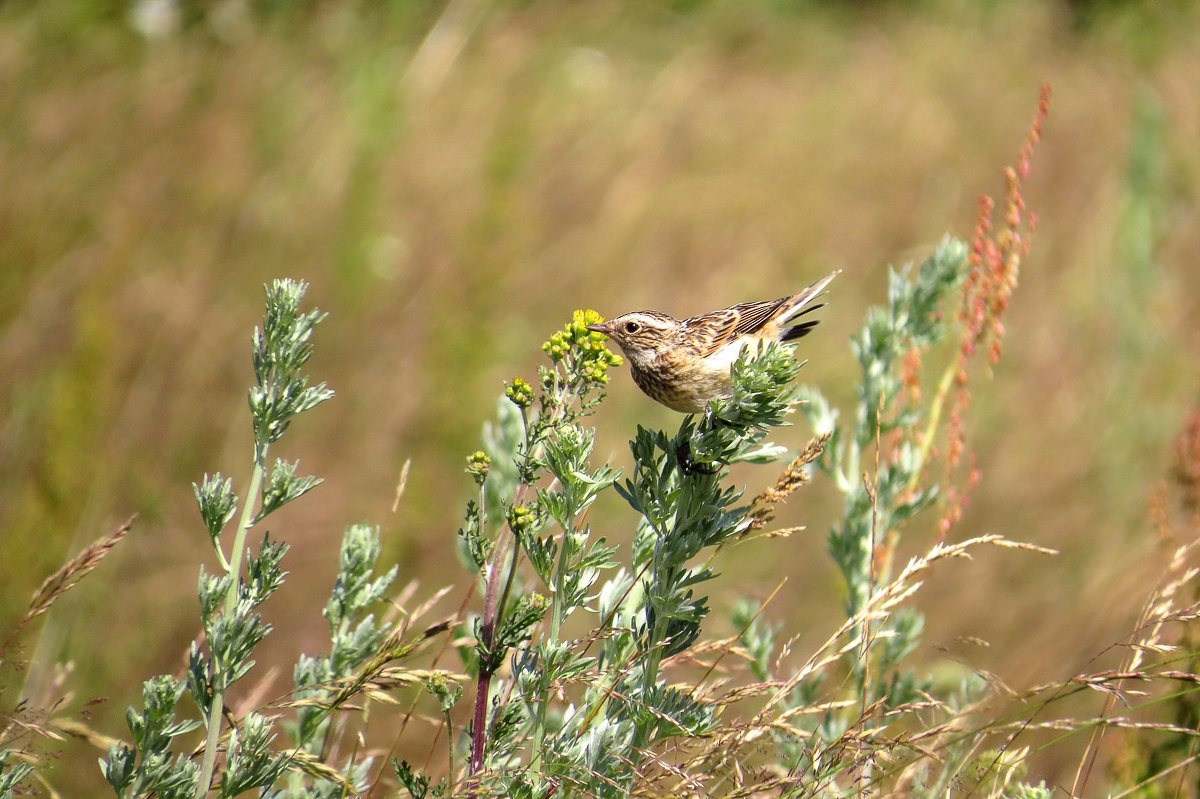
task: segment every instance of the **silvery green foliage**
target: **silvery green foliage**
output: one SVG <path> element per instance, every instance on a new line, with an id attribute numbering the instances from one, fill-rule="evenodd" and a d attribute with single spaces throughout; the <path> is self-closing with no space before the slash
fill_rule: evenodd
<path id="1" fill-rule="evenodd" d="M 0 750 L 0 799 L 10 799 L 21 782 L 34 771 L 34 767 L 31 763 L 17 762 L 10 766 L 7 762 L 13 751 L 7 750 Z"/>
<path id="2" fill-rule="evenodd" d="M 127 708 L 126 719 L 132 738 L 132 746 L 118 741 L 109 746 L 107 757 L 100 760 L 101 772 L 119 797 L 139 797 L 153 794 L 164 797 L 188 797 L 195 793 L 198 766 L 185 753 L 171 750 L 175 738 L 194 731 L 202 725 L 196 720 L 176 720 L 176 707 L 185 689 L 185 684 L 167 675 L 161 675 L 146 681 L 143 687 L 143 711 Z"/>
<path id="3" fill-rule="evenodd" d="M 301 370 L 312 354 L 312 333 L 324 316 L 317 310 L 301 312 L 300 303 L 308 287 L 302 282 L 279 279 L 266 288 L 266 309 L 262 328 L 254 332 L 252 357 L 256 381 L 249 394 L 255 445 L 252 476 L 228 557 L 221 538 L 240 505 L 231 478 L 209 474 L 193 487 L 202 520 L 224 574 L 211 575 L 201 569 L 198 586 L 204 643 L 191 646 L 186 682 L 162 675 L 144 683 L 142 712 L 130 707 L 126 716 L 133 744 L 115 743 L 100 764 L 104 775 L 119 797 L 154 795 L 165 797 L 204 796 L 210 792 L 217 765 L 225 692 L 254 668 L 253 651 L 271 631 L 257 610 L 283 583 L 285 575 L 280 566 L 288 547 L 264 535 L 257 551 L 246 547 L 247 532 L 266 516 L 312 489 L 320 480 L 296 475 L 297 464 L 278 460 L 267 475 L 267 453 L 296 416 L 333 396 L 322 384 L 311 388 Z M 270 748 L 276 733 L 267 718 L 250 713 L 229 730 L 216 790 L 222 798 L 273 785 L 288 767 L 289 759 Z M 199 766 L 190 755 L 195 743 L 172 750 L 173 740 L 206 725 L 207 741 Z M 175 720 L 185 688 L 198 707 L 201 719 Z"/>
<path id="4" fill-rule="evenodd" d="M 633 552 L 632 572 L 644 576 L 616 615 L 629 621 L 628 633 L 614 629 L 611 637 L 602 638 L 601 651 L 611 664 L 632 655 L 631 665 L 619 679 L 605 710 L 606 719 L 629 722 L 629 726 L 611 725 L 601 731 L 580 730 L 577 737 L 586 746 L 596 746 L 595 735 L 603 733 L 606 755 L 597 774 L 629 789 L 629 763 L 638 764 L 643 748 L 674 735 L 703 735 L 718 724 L 712 709 L 679 690 L 665 688 L 660 672 L 662 660 L 688 649 L 697 639 L 710 608 L 699 587 L 716 575 L 705 565 L 693 565 L 698 556 L 737 537 L 748 529 L 748 506 L 740 505 L 742 490 L 725 486 L 727 464 L 748 460 L 771 462 L 784 450 L 763 444 L 769 428 L 783 423 L 792 401 L 792 383 L 800 369 L 789 346 L 773 344 L 743 357 L 733 366 L 733 397 L 713 403 L 704 417 L 686 417 L 675 437 L 640 427 L 631 445 L 635 465 L 632 476 L 616 489 L 641 516 Z M 620 742 L 609 739 L 623 729 L 631 737 Z M 560 745 L 569 746 L 569 730 Z"/>
<path id="5" fill-rule="evenodd" d="M 257 713 L 246 713 L 239 726 L 230 730 L 226 753 L 226 761 L 221 775 L 220 796 L 233 798 L 253 789 L 271 785 L 282 775 L 289 763 L 288 758 L 276 755 L 269 747 L 275 736 L 272 724 Z"/>
<path id="6" fill-rule="evenodd" d="M 205 475 L 201 484 L 193 484 L 194 494 L 207 530 L 215 545 L 225 527 L 235 514 L 237 507 L 237 497 L 233 490 L 232 478 L 224 478 L 219 472 L 214 475 Z"/>
<path id="7" fill-rule="evenodd" d="M 284 726 L 294 750 L 319 759 L 328 748 L 331 736 L 336 731 L 330 715 L 345 697 L 341 685 L 357 676 L 364 665 L 380 652 L 387 650 L 388 626 L 378 621 L 372 611 L 383 601 L 398 571 L 396 565 L 382 575 L 375 572 L 382 549 L 378 529 L 365 525 L 355 525 L 347 529 L 343 537 L 337 579 L 324 611 L 330 630 L 329 655 L 301 656 L 294 670 L 295 698 L 304 702 L 297 710 L 297 721 Z M 328 768 L 336 768 L 339 779 L 322 779 L 295 769 L 289 772 L 283 788 L 268 795 L 282 799 L 320 799 L 343 796 L 346 790 L 365 791 L 372 759 L 364 758 L 356 762 L 352 759 L 339 766 L 327 763 Z"/>
<path id="8" fill-rule="evenodd" d="M 206 634 L 207 652 L 193 642 L 186 683 L 164 675 L 147 680 L 143 692 L 143 710 L 128 709 L 126 716 L 133 744 L 113 743 L 106 758 L 101 760 L 101 769 L 118 797 L 136 797 L 150 795 L 186 797 L 196 795 L 200 768 L 186 753 L 193 747 L 172 750 L 173 739 L 202 727 L 201 720 L 176 720 L 177 707 L 185 688 L 201 709 L 210 705 L 217 691 L 223 691 L 250 671 L 254 664 L 251 652 L 271 630 L 255 610 L 282 584 L 283 576 L 278 564 L 288 547 L 265 538 L 258 552 L 247 556 L 247 579 L 238 583 L 239 596 L 230 613 L 219 610 L 229 578 L 200 575 L 201 617 Z M 231 797 L 250 789 L 275 783 L 287 765 L 287 758 L 274 753 L 269 746 L 274 734 L 265 720 L 250 713 L 230 735 L 217 795 Z"/>
<path id="9" fill-rule="evenodd" d="M 316 309 L 301 313 L 300 303 L 308 287 L 303 281 L 275 280 L 267 289 L 266 311 L 262 328 L 255 330 L 253 338 L 253 365 L 257 383 L 249 392 L 249 402 L 253 418 L 256 448 L 263 449 L 280 438 L 296 415 L 311 409 L 334 395 L 323 383 L 313 387 L 308 386 L 308 377 L 300 372 L 313 353 L 312 336 L 315 328 L 326 316 Z"/>
<path id="10" fill-rule="evenodd" d="M 714 710 L 684 691 L 667 686 L 660 671 L 663 659 L 688 649 L 698 637 L 709 606 L 702 586 L 715 575 L 709 568 L 693 565 L 696 557 L 743 533 L 749 525 L 741 491 L 724 485 L 728 463 L 776 461 L 786 450 L 764 442 L 768 428 L 784 423 L 798 366 L 789 346 L 771 345 L 738 361 L 733 371 L 734 395 L 701 417 L 687 417 L 675 434 L 641 428 L 631 445 L 634 467 L 631 476 L 619 484 L 616 469 L 591 466 L 594 436 L 571 416 L 529 418 L 525 409 L 534 403 L 522 385 L 509 385 L 509 406 L 484 434 L 492 467 L 468 515 L 467 550 L 476 553 L 491 552 L 484 540 L 486 506 L 507 508 L 505 519 L 552 604 L 537 635 L 519 596 L 504 606 L 516 620 L 477 656 L 484 670 L 495 667 L 501 646 L 510 652 L 512 699 L 490 707 L 481 778 L 486 792 L 518 797 L 624 795 L 631 787 L 643 749 L 674 736 L 704 735 L 718 726 Z M 588 508 L 611 486 L 640 514 L 630 563 L 620 568 L 616 550 L 584 522 Z M 579 612 L 587 614 L 593 631 L 585 642 L 562 637 L 563 624 Z M 513 492 L 539 478 L 548 478 L 534 500 L 514 509 Z M 402 778 L 419 792 L 423 785 L 409 769 Z M 494 685 L 489 697 L 509 696 L 507 687 Z M 570 383 L 543 379 L 544 388 Z M 486 568 L 482 558 L 471 557 L 477 568 Z M 542 409 L 564 404 L 542 401 Z"/>
<path id="11" fill-rule="evenodd" d="M 916 407 L 902 405 L 903 385 L 899 366 L 904 354 L 915 347 L 928 348 L 943 340 L 948 329 L 946 304 L 965 278 L 966 244 L 946 237 L 914 274 L 911 265 L 889 272 L 888 306 L 870 308 L 863 328 L 851 340 L 861 373 L 852 425 L 839 424 L 839 414 L 816 388 L 807 387 L 801 391 L 801 408 L 816 431 L 833 433 L 818 465 L 833 478 L 844 498 L 843 520 L 830 534 L 829 549 L 849 588 L 846 611 L 849 617 L 861 611 L 871 591 L 870 534 L 873 529 L 887 530 L 933 504 L 939 496 L 936 486 L 916 493 L 907 490 L 924 465 L 918 449 L 910 440 L 902 444 L 896 457 L 888 460 L 875 478 L 874 501 L 862 481 L 863 455 L 871 451 L 877 438 L 899 428 L 910 428 L 922 422 Z M 877 583 L 887 576 L 876 575 Z"/>
<path id="12" fill-rule="evenodd" d="M 862 329 L 852 338 L 852 348 L 861 371 L 852 423 L 844 424 L 838 411 L 815 387 L 802 387 L 798 393 L 801 409 L 817 433 L 832 433 L 816 466 L 831 477 L 843 496 L 843 515 L 829 535 L 829 551 L 847 586 L 845 614 L 851 620 L 862 611 L 873 594 L 891 575 L 872 572 L 871 530 L 889 530 L 931 506 L 939 497 L 937 485 L 914 491 L 925 455 L 907 438 L 872 476 L 870 491 L 863 481 L 864 460 L 880 436 L 925 422 L 920 408 L 902 402 L 901 358 L 914 347 L 925 349 L 944 341 L 948 331 L 949 304 L 966 275 L 966 244 L 946 237 L 918 270 L 909 265 L 889 273 L 888 305 L 870 309 Z M 927 686 L 899 664 L 919 644 L 924 618 L 916 611 L 901 609 L 872 629 L 870 658 L 864 658 L 856 648 L 847 655 L 846 664 L 859 690 L 869 694 L 850 703 L 856 707 L 870 706 L 880 700 L 888 710 L 917 699 Z M 777 759 L 790 773 L 812 777 L 837 767 L 837 757 L 820 745 L 835 742 L 855 719 L 857 711 L 803 715 L 796 721 L 811 737 L 776 735 Z M 751 667 L 758 680 L 775 680 L 771 667 L 778 630 L 760 622 L 750 623 L 756 609 L 747 606 L 736 609 L 734 623 L 742 630 L 741 644 L 752 657 Z M 804 708 L 819 703 L 825 677 L 819 671 L 795 687 L 783 707 Z M 831 795 L 836 795 L 830 781 L 823 781 Z M 872 674 L 864 672 L 869 661 Z"/>
<path id="13" fill-rule="evenodd" d="M 508 382 L 496 424 L 484 428 L 488 451 L 468 457 L 468 468 L 479 488 L 477 499 L 468 504 L 465 523 L 460 532 L 460 554 L 480 580 L 484 610 L 471 624 L 476 644 L 467 656 L 468 666 L 478 672 L 471 740 L 470 778 L 482 770 L 496 774 L 528 748 L 525 739 L 531 739 L 536 771 L 551 719 L 550 705 L 557 681 L 582 671 L 589 661 L 577 659 L 573 648 L 558 646 L 562 624 L 584 604 L 602 569 L 610 567 L 612 549 L 601 539 L 593 541 L 590 529 L 581 521 L 596 497 L 617 478 L 615 469 L 590 466 L 594 435 L 577 424 L 600 402 L 609 367 L 620 362 L 604 345 L 604 335 L 586 329 L 601 317 L 582 311 L 542 346 L 552 365 L 538 367 L 538 389 L 519 377 Z M 525 691 L 518 701 L 492 703 L 500 694 L 499 681 L 492 679 L 511 656 L 515 680 Z M 517 577 L 517 562 L 523 552 L 543 585 L 538 591 Z M 418 788 L 423 777 L 396 764 L 398 776 Z M 539 623 L 549 630 L 548 644 L 530 642 Z M 519 793 L 524 779 L 515 777 L 499 790 Z"/>

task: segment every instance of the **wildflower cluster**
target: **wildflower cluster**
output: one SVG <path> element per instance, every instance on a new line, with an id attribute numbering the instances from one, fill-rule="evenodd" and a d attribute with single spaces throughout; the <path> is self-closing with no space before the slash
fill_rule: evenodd
<path id="1" fill-rule="evenodd" d="M 543 345 L 552 365 L 541 370 L 541 392 L 537 399 L 519 378 L 507 383 L 496 426 L 485 429 L 486 451 L 470 456 L 468 469 L 480 485 L 478 500 L 469 503 L 463 545 L 483 584 L 484 609 L 474 626 L 477 687 L 468 785 L 475 794 L 534 796 L 557 784 L 566 796 L 575 791 L 610 793 L 631 789 L 646 748 L 675 736 L 706 734 L 718 722 L 715 708 L 666 682 L 663 661 L 688 649 L 697 639 L 709 605 L 697 591 L 714 573 L 694 558 L 762 524 L 763 513 L 738 504 L 743 492 L 723 487 L 726 463 L 777 460 L 785 450 L 762 442 L 768 428 L 783 423 L 798 367 L 790 347 L 775 344 L 741 359 L 733 369 L 734 395 L 701 418 L 687 416 L 676 435 L 641 429 L 633 442 L 634 474 L 620 486 L 616 469 L 590 466 L 595 433 L 577 422 L 599 399 L 594 391 L 607 381 L 607 369 L 621 361 L 605 347 L 606 337 L 586 329 L 601 318 L 592 312 L 576 312 L 572 321 Z M 585 517 L 600 493 L 614 487 L 642 517 L 628 568 L 617 570 L 616 549 L 593 535 Z M 573 614 L 591 616 L 595 633 L 581 641 L 562 638 L 563 629 Z M 517 567 L 521 554 L 544 590 L 534 591 L 519 578 Z M 775 498 L 781 499 L 803 481 L 796 476 Z M 419 784 L 423 776 L 405 771 L 405 784 Z"/>
<path id="2" fill-rule="evenodd" d="M 508 523 L 510 528 L 516 535 L 520 536 L 531 527 L 536 520 L 534 512 L 529 508 L 524 505 L 516 505 L 509 510 L 508 517 Z"/>
<path id="3" fill-rule="evenodd" d="M 533 404 L 534 398 L 534 392 L 532 386 L 521 377 L 516 377 L 510 382 L 506 384 L 505 393 L 506 398 L 516 406 L 522 409 L 527 409 Z"/>
<path id="4" fill-rule="evenodd" d="M 543 345 L 551 365 L 539 367 L 540 393 L 519 376 L 506 383 L 504 397 L 498 404 L 498 423 L 485 429 L 486 453 L 482 450 L 469 457 L 467 469 L 479 486 L 478 498 L 469 503 L 460 536 L 462 548 L 482 583 L 484 609 L 473 625 L 476 642 L 473 663 L 478 672 L 475 713 L 470 732 L 472 747 L 469 775 L 475 780 L 511 758 L 526 734 L 539 743 L 533 750 L 540 752 L 549 732 L 548 705 L 564 675 L 577 673 L 583 666 L 557 642 L 558 631 L 569 615 L 583 607 L 602 567 L 610 566 L 612 549 L 592 539 L 583 518 L 598 494 L 613 483 L 618 473 L 605 465 L 597 469 L 589 465 L 594 435 L 576 423 L 602 399 L 608 369 L 621 361 L 606 348 L 604 335 L 587 330 L 587 325 L 602 321 L 594 311 L 575 311 L 572 321 Z M 514 672 L 533 727 L 522 726 L 518 704 L 501 702 L 494 678 L 511 653 Z M 542 593 L 527 589 L 516 579 L 521 552 L 548 590 Z M 545 620 L 552 640 L 530 643 L 534 628 Z M 406 784 L 423 776 L 408 772 Z M 540 770 L 541 762 L 535 754 L 532 765 Z"/>
<path id="5" fill-rule="evenodd" d="M 579 388 L 590 386 L 602 386 L 608 383 L 608 368 L 621 365 L 621 358 L 610 351 L 605 345 L 607 338 L 604 334 L 586 329 L 588 325 L 604 322 L 603 317 L 593 310 L 577 311 L 573 314 L 573 320 L 565 326 L 563 330 L 555 333 L 542 347 L 556 367 L 554 372 L 547 370 L 542 373 L 543 385 L 548 392 L 554 390 L 555 383 L 551 381 L 560 366 L 571 379 L 579 382 Z"/>
<path id="6" fill-rule="evenodd" d="M 491 459 L 482 451 L 477 451 L 467 458 L 467 463 L 466 472 L 472 475 L 477 485 L 482 486 L 486 480 L 490 469 Z"/>

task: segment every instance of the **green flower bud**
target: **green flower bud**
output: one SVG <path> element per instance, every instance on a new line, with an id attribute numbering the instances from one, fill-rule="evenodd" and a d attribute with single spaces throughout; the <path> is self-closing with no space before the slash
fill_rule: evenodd
<path id="1" fill-rule="evenodd" d="M 533 403 L 534 398 L 533 387 L 523 379 L 518 377 L 506 384 L 505 396 L 514 404 L 523 409 L 530 407 Z"/>
<path id="2" fill-rule="evenodd" d="M 489 471 L 491 460 L 483 451 L 477 451 L 467 458 L 467 463 L 466 472 L 472 475 L 477 484 L 481 485 L 486 481 Z"/>
<path id="3" fill-rule="evenodd" d="M 522 505 L 518 505 L 511 508 L 508 514 L 508 523 L 512 531 L 518 535 L 523 532 L 531 526 L 534 520 L 533 511 L 527 507 Z"/>

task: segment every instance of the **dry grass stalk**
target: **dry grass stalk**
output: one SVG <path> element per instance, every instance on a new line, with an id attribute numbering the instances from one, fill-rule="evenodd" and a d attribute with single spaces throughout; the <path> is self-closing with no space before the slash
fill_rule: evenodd
<path id="1" fill-rule="evenodd" d="M 750 522 L 747 532 L 762 529 L 774 518 L 774 512 L 778 504 L 784 501 L 795 491 L 808 482 L 809 474 L 805 467 L 818 459 L 832 433 L 825 432 L 810 440 L 803 451 L 782 472 L 775 485 L 765 490 L 754 499 L 749 514 Z M 798 528 L 789 528 L 786 532 L 791 532 Z"/>
<path id="2" fill-rule="evenodd" d="M 0 647 L 0 659 L 2 659 L 9 645 L 29 622 L 48 611 L 57 599 L 72 588 L 98 565 L 111 549 L 124 538 L 131 528 L 135 515 L 114 531 L 96 540 L 73 559 L 65 564 L 43 582 L 31 599 L 29 609 Z"/>

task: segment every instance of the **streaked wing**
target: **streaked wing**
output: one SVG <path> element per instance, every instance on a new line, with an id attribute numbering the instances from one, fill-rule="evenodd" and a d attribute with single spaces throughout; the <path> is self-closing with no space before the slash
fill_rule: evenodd
<path id="1" fill-rule="evenodd" d="M 784 297 L 779 299 L 744 303 L 734 306 L 729 310 L 737 313 L 740 317 L 734 331 L 734 335 L 753 334 L 762 328 L 774 315 L 781 307 L 789 301 L 791 297 Z"/>
<path id="2" fill-rule="evenodd" d="M 788 326 L 793 320 L 823 306 L 819 305 L 808 305 L 842 270 L 837 271 L 809 286 L 798 294 L 771 300 L 744 303 L 722 310 L 683 320 L 680 330 L 680 343 L 692 343 L 700 357 L 712 355 L 731 340 L 741 336 L 758 334 L 768 324 L 774 325 L 767 336 L 786 341 L 804 336 L 818 322 L 810 321 Z"/>
<path id="3" fill-rule="evenodd" d="M 842 270 L 837 270 L 825 278 L 812 284 L 798 294 L 776 300 L 751 303 L 735 306 L 733 310 L 741 311 L 742 319 L 734 332 L 738 334 L 755 334 L 770 323 L 778 329 L 770 331 L 770 335 L 782 335 L 781 340 L 786 341 L 801 337 L 817 324 L 816 320 L 788 326 L 800 317 L 821 308 L 823 304 L 809 305 L 820 293 Z"/>
<path id="4" fill-rule="evenodd" d="M 683 321 L 683 334 L 680 339 L 695 345 L 699 357 L 707 357 L 724 346 L 735 332 L 740 314 L 735 307 L 690 318 Z"/>

